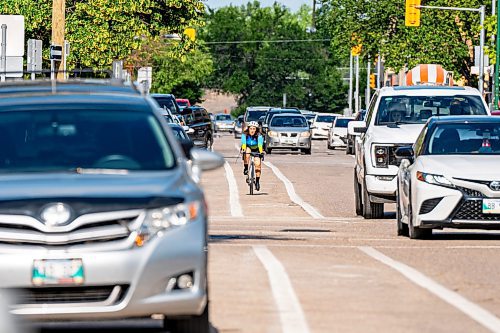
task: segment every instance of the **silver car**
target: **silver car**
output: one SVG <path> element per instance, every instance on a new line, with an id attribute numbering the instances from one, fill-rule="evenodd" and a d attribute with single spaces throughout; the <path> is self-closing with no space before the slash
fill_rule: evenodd
<path id="1" fill-rule="evenodd" d="M 269 125 L 266 125 L 266 132 L 265 143 L 266 151 L 269 155 L 275 149 L 285 149 L 300 150 L 306 154 L 311 155 L 311 132 L 307 120 L 303 115 L 297 114 L 285 114 L 275 114 L 271 120 Z"/>
<path id="2" fill-rule="evenodd" d="M 225 131 L 231 133 L 231 135 L 234 130 L 234 125 L 235 123 L 231 115 L 222 113 L 215 115 L 215 125 L 214 123 L 215 132 L 221 132 Z"/>
<path id="3" fill-rule="evenodd" d="M 0 186 L 4 189 L 0 195 L 0 287 L 17 295 L 18 300 L 11 310 L 13 314 L 36 320 L 82 320 L 113 319 L 164 315 L 166 328 L 174 332 L 209 332 L 207 288 L 207 211 L 203 193 L 198 184 L 200 171 L 222 166 L 223 158 L 215 153 L 193 149 L 190 164 L 162 115 L 148 99 L 139 95 L 122 94 L 65 92 L 53 92 L 42 92 L 31 95 L 11 94 L 0 100 L 0 139 L 5 146 L 0 152 Z"/>

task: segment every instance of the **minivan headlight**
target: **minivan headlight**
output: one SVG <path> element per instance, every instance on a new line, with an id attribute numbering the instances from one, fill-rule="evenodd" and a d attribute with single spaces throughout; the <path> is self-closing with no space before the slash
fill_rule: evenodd
<path id="1" fill-rule="evenodd" d="M 174 228 L 181 227 L 195 220 L 201 213 L 201 208 L 202 206 L 200 200 L 187 203 L 182 203 L 174 206 L 170 206 L 161 208 L 148 210 L 144 220 L 138 232 L 138 235 L 136 241 L 136 245 L 141 246 L 145 242 L 161 232 Z"/>

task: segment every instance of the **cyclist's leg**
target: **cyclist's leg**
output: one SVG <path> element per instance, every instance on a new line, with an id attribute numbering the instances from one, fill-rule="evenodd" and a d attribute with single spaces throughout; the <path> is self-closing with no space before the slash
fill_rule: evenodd
<path id="1" fill-rule="evenodd" d="M 256 190 L 258 191 L 260 190 L 260 186 L 261 168 L 261 158 L 259 157 L 255 157 L 254 161 L 255 165 L 256 179 Z"/>
<path id="2" fill-rule="evenodd" d="M 244 164 L 244 175 L 247 175 L 248 173 L 248 166 L 250 161 L 250 157 L 251 149 L 247 147 L 243 158 Z"/>

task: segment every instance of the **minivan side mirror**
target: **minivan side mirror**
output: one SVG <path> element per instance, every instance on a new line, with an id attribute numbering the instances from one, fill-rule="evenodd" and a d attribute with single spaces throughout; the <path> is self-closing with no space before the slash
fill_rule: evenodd
<path id="1" fill-rule="evenodd" d="M 362 133 L 366 133 L 367 129 L 367 125 L 366 122 L 362 121 L 352 121 L 348 123 L 348 133 L 349 135 L 358 136 Z"/>

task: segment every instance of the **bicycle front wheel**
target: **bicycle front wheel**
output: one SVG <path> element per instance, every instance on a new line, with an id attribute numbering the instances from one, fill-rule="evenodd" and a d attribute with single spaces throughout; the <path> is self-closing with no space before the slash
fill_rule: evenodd
<path id="1" fill-rule="evenodd" d="M 255 171 L 253 161 L 250 165 L 249 172 L 250 177 L 249 186 L 249 191 L 250 195 L 253 195 L 254 193 L 255 174 Z"/>

